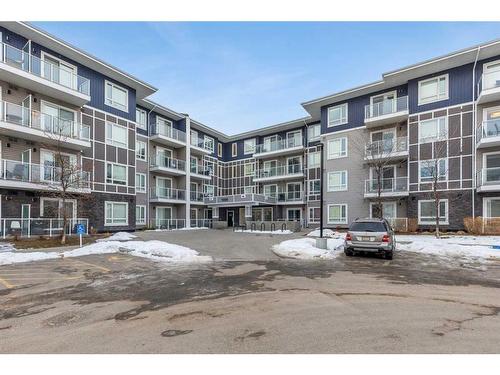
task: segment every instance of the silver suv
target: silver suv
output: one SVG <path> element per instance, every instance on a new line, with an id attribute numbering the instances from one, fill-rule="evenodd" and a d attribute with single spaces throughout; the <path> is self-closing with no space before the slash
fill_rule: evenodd
<path id="1" fill-rule="evenodd" d="M 356 252 L 375 252 L 381 254 L 387 259 L 393 259 L 393 253 L 396 247 L 396 242 L 394 233 L 389 223 L 386 219 L 356 219 L 350 226 L 345 238 L 344 251 L 347 256 L 352 256 Z"/>

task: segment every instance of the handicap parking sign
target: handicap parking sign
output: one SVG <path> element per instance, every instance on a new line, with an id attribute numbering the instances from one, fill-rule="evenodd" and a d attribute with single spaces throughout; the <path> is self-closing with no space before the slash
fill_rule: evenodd
<path id="1" fill-rule="evenodd" d="M 79 234 L 85 234 L 85 228 L 84 224 L 77 224 L 75 225 L 76 233 Z"/>

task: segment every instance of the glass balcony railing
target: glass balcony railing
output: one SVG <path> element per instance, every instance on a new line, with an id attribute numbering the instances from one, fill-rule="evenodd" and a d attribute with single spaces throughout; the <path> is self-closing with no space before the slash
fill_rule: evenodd
<path id="1" fill-rule="evenodd" d="M 298 174 L 303 174 L 303 169 L 302 165 L 298 164 L 294 164 L 292 165 L 286 165 L 268 168 L 265 168 L 261 170 L 256 171 L 255 178 L 268 178 Z"/>
<path id="2" fill-rule="evenodd" d="M 160 155 L 155 155 L 150 158 L 150 167 L 153 168 L 166 168 L 173 169 L 181 171 L 185 171 L 185 168 L 186 164 L 184 160 L 177 159 L 165 157 Z"/>
<path id="3" fill-rule="evenodd" d="M 484 90 L 488 90 L 498 88 L 500 88 L 500 71 L 495 71 L 491 72 L 483 73 L 478 82 L 478 95 Z"/>
<path id="4" fill-rule="evenodd" d="M 500 167 L 491 167 L 489 168 L 482 168 L 479 172 L 478 170 L 477 182 L 478 186 L 496 185 L 500 185 Z"/>
<path id="5" fill-rule="evenodd" d="M 285 191 L 283 192 L 279 192 L 275 194 L 269 195 L 267 196 L 269 197 L 276 200 L 278 202 L 295 202 L 302 201 L 304 197 L 303 192 L 301 191 Z"/>
<path id="6" fill-rule="evenodd" d="M 395 139 L 389 139 L 371 142 L 367 143 L 365 149 L 365 157 L 376 158 L 389 157 L 395 153 L 408 151 L 407 137 L 399 137 Z"/>
<path id="7" fill-rule="evenodd" d="M 158 135 L 162 136 L 184 143 L 186 142 L 186 133 L 180 130 L 173 128 L 173 127 L 158 123 L 159 124 L 152 124 L 150 128 L 151 135 Z"/>
<path id="8" fill-rule="evenodd" d="M 381 102 L 376 103 L 365 106 L 365 119 L 371 119 L 396 113 L 408 110 L 408 96 L 404 96 L 393 99 L 388 99 Z"/>
<path id="9" fill-rule="evenodd" d="M 204 200 L 204 195 L 202 192 L 192 191 L 190 193 L 190 200 L 196 202 L 203 202 Z"/>
<path id="10" fill-rule="evenodd" d="M 46 133 L 46 137 L 57 139 L 64 141 L 65 138 L 88 140 L 90 139 L 90 127 L 74 121 L 56 117 L 15 104 L 8 102 L 0 101 L 0 121 L 40 130 Z"/>
<path id="11" fill-rule="evenodd" d="M 262 144 L 256 145 L 255 154 L 261 153 L 272 152 L 277 151 L 284 150 L 301 146 L 303 146 L 303 137 L 301 136 L 299 137 L 294 137 L 286 139 L 281 139 L 276 141 L 266 142 Z"/>
<path id="12" fill-rule="evenodd" d="M 58 65 L 41 59 L 23 50 L 16 48 L 5 43 L 0 43 L 2 50 L 2 62 L 10 66 L 14 67 L 70 89 L 86 95 L 90 95 L 90 80 L 77 74 L 70 68 L 63 65 Z"/>
<path id="13" fill-rule="evenodd" d="M 63 184 L 69 189 L 75 189 L 90 188 L 91 180 L 91 172 L 78 170 L 78 167 L 72 168 L 73 167 L 64 168 L 38 164 L 26 163 L 11 160 L 1 159 L 1 165 L 0 178 L 6 180 L 49 185 L 56 187 Z"/>
<path id="14" fill-rule="evenodd" d="M 213 152 L 214 148 L 213 140 L 209 139 L 206 139 L 202 137 L 195 136 L 191 135 L 190 142 L 191 146 L 192 146 L 206 150 L 210 152 Z"/>
<path id="15" fill-rule="evenodd" d="M 198 164 L 190 164 L 190 172 L 193 174 L 201 175 L 206 176 L 210 176 L 214 173 L 212 173 L 212 169 L 207 166 L 205 166 Z"/>
<path id="16" fill-rule="evenodd" d="M 370 179 L 365 181 L 365 194 L 378 194 L 379 189 L 381 193 L 399 193 L 408 191 L 408 177 L 399 177 L 397 178 L 384 178 L 379 180 L 375 179 Z"/>
<path id="17" fill-rule="evenodd" d="M 483 121 L 481 125 L 478 127 L 477 132 L 477 142 L 481 141 L 483 139 L 493 138 L 496 137 L 500 137 L 500 119 L 495 119 L 491 120 Z"/>
<path id="18" fill-rule="evenodd" d="M 155 187 L 151 188 L 151 199 L 161 199 L 178 200 L 182 201 L 186 199 L 186 194 L 185 190 L 161 187 Z"/>

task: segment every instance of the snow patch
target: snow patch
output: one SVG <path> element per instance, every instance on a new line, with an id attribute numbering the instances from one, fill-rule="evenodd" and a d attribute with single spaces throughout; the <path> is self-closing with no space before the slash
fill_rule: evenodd
<path id="1" fill-rule="evenodd" d="M 343 238 L 345 237 L 345 233 L 343 233 L 337 232 L 327 228 L 323 228 L 323 237 L 332 238 Z M 320 229 L 316 229 L 307 234 L 308 237 L 320 237 Z"/>
<path id="2" fill-rule="evenodd" d="M 136 236 L 130 233 L 126 232 L 118 232 L 109 237 L 96 240 L 96 242 L 119 241 L 128 241 L 133 239 L 137 237 Z"/>
<path id="3" fill-rule="evenodd" d="M 316 247 L 316 239 L 312 238 L 302 238 L 300 239 L 296 239 L 284 241 L 279 244 L 273 246 L 272 251 L 279 256 L 283 257 L 307 260 L 314 259 L 333 259 L 341 253 L 343 249 L 344 239 L 338 238 L 337 239 L 331 238 L 327 239 L 327 249 L 321 249 Z"/>
<path id="4" fill-rule="evenodd" d="M 178 231 L 182 231 L 201 230 L 207 230 L 210 228 L 204 227 L 190 227 L 192 228 L 187 228 L 169 229 L 154 229 L 146 230 L 146 232 L 165 232 Z"/>
<path id="5" fill-rule="evenodd" d="M 272 231 L 248 230 L 236 230 L 233 232 L 238 233 L 245 233 L 264 234 L 291 234 L 294 233 L 290 230 L 276 230 Z"/>
<path id="6" fill-rule="evenodd" d="M 14 251 L 16 250 L 14 245 L 10 243 L 0 243 L 0 253 L 5 252 L 9 252 Z"/>

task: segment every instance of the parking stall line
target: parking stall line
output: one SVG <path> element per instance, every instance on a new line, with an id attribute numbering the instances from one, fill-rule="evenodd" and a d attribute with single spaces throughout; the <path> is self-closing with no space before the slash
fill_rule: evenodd
<path id="1" fill-rule="evenodd" d="M 94 268 L 100 269 L 106 272 L 110 272 L 112 271 L 108 268 L 101 266 L 86 262 L 81 260 L 73 259 L 71 261 L 93 267 Z"/>
<path id="2" fill-rule="evenodd" d="M 6 280 L 0 277 L 0 284 L 4 285 L 5 288 L 10 289 L 16 286 L 12 284 Z"/>

